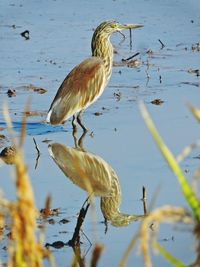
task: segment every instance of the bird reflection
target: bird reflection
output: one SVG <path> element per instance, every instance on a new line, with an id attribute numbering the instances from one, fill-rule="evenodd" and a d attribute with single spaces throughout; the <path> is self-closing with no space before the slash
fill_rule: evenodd
<path id="1" fill-rule="evenodd" d="M 49 152 L 54 161 L 66 176 L 75 184 L 84 190 L 88 192 L 89 196 L 92 192 L 96 196 L 100 196 L 100 205 L 102 213 L 106 221 L 110 221 L 112 225 L 117 227 L 122 226 L 128 225 L 130 222 L 135 221 L 144 217 L 144 215 L 131 215 L 122 213 L 119 209 L 121 202 L 121 190 L 119 181 L 118 177 L 116 173 L 110 165 L 104 160 L 100 157 L 89 152 L 85 151 L 81 147 L 72 148 L 59 143 L 53 143 L 49 145 Z"/>

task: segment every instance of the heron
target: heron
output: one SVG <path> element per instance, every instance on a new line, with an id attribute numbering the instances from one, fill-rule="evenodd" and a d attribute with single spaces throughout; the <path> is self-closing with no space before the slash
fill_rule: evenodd
<path id="1" fill-rule="evenodd" d="M 76 128 L 77 122 L 85 132 L 87 129 L 82 122 L 81 118 L 84 110 L 98 99 L 103 92 L 111 76 L 113 61 L 113 47 L 110 41 L 110 36 L 114 33 L 127 29 L 131 29 L 143 27 L 141 24 L 128 24 L 122 25 L 115 21 L 103 21 L 96 29 L 93 34 L 91 44 L 92 56 L 86 59 L 72 69 L 70 73 L 66 77 L 60 86 L 51 104 L 47 115 L 46 122 L 55 125 L 62 124 L 71 117 L 73 117 L 72 122 L 73 128 Z"/>

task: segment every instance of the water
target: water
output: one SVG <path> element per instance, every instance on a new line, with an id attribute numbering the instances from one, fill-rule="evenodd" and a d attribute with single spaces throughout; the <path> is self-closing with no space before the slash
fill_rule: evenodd
<path id="1" fill-rule="evenodd" d="M 138 108 L 138 101 L 144 101 L 162 137 L 175 155 L 199 137 L 199 126 L 190 113 L 186 105 L 187 101 L 199 107 L 200 92 L 199 87 L 199 77 L 187 71 L 191 69 L 199 69 L 200 54 L 191 50 L 191 46 L 199 41 L 200 15 L 200 4 L 198 0 L 182 1 L 144 1 L 77 1 L 18 1 L 2 0 L 0 4 L 1 15 L 0 20 L 1 29 L 0 42 L 0 128 L 5 128 L 5 124 L 2 112 L 2 104 L 7 102 L 11 115 L 15 131 L 19 135 L 21 118 L 27 99 L 31 95 L 31 111 L 41 111 L 41 116 L 29 117 L 27 127 L 27 135 L 25 143 L 25 157 L 34 191 L 36 204 L 39 209 L 43 208 L 47 195 L 52 194 L 52 208 L 59 208 L 61 214 L 55 218 L 56 224 L 47 226 L 46 242 L 50 243 L 59 240 L 66 242 L 71 238 L 76 222 L 76 216 L 85 199 L 87 194 L 67 179 L 52 160 L 48 152 L 48 145 L 44 140 L 49 140 L 73 147 L 74 143 L 70 121 L 64 126 L 52 127 L 43 123 L 46 113 L 58 87 L 68 72 L 83 59 L 90 55 L 90 43 L 93 30 L 104 19 L 114 19 L 123 23 L 140 23 L 146 26 L 133 32 L 133 47 L 130 51 L 128 32 L 124 32 L 128 38 L 120 45 L 122 38 L 118 33 L 111 38 L 117 52 L 115 62 L 139 52 L 140 68 L 130 68 L 126 66 L 114 67 L 112 76 L 107 88 L 99 100 L 85 111 L 84 118 L 85 125 L 91 130 L 84 140 L 85 149 L 100 157 L 113 167 L 119 178 L 122 194 L 122 202 L 120 208 L 124 213 L 143 214 L 142 195 L 142 185 L 147 188 L 147 205 L 160 185 L 160 190 L 154 208 L 164 205 L 186 206 L 177 181 L 156 148 L 144 124 Z M 108 233 L 104 234 L 103 218 L 97 197 L 96 202 L 96 224 L 95 239 L 106 246 L 98 266 L 116 266 L 132 237 L 138 228 L 139 222 L 133 222 L 129 226 L 117 228 L 109 224 Z M 188 265 L 195 257 L 192 234 L 187 231 L 178 231 L 172 227 L 164 226 L 159 230 L 158 240 L 167 239 L 163 246 Z M 12 166 L 1 165 L 0 174 L 0 186 L 7 198 L 14 199 L 13 174 Z M 72 248 L 65 247 L 59 250 L 52 249 L 58 266 L 69 266 L 72 256 Z M 200 153 L 197 148 L 181 165 L 186 170 L 189 183 L 195 168 L 199 167 L 199 160 L 192 158 Z M 94 244 L 93 223 L 92 215 L 89 211 L 83 226 L 84 232 Z M 128 266 L 142 266 L 142 259 L 135 249 L 128 262 Z M 48 91 L 44 94 L 22 89 L 22 86 L 30 84 L 43 88 Z M 153 256 L 153 266 L 168 265 L 160 256 Z M 33 140 L 34 136 L 41 153 L 36 170 L 37 153 Z M 90 247 L 83 235 L 82 251 L 84 255 Z M 30 40 L 26 40 L 19 34 L 25 30 L 30 30 Z M 164 102 L 161 106 L 152 105 L 150 101 L 161 98 Z M 7 89 L 14 89 L 17 96 L 8 98 Z M 58 223 L 61 218 L 67 218 L 71 222 L 63 225 Z M 91 248 L 85 257 L 88 263 L 91 253 Z M 150 48 L 153 52 L 152 57 L 145 54 Z M 1 259 L 5 259 L 5 252 L 0 249 Z M 165 44 L 162 50 L 158 38 Z M 2 145 L 2 149 L 10 143 L 5 141 Z M 102 112 L 101 116 L 95 116 L 94 112 Z M 120 101 L 114 94 L 121 94 Z M 5 129 L 0 132 L 7 136 Z M 174 241 L 170 238 L 174 235 Z"/>

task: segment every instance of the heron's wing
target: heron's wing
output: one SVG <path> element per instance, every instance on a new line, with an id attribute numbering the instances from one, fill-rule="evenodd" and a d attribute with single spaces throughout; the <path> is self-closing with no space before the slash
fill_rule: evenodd
<path id="1" fill-rule="evenodd" d="M 85 60 L 73 69 L 67 76 L 61 85 L 53 101 L 49 110 L 47 120 L 49 120 L 51 124 L 58 124 L 62 122 L 81 110 L 84 109 L 96 100 L 100 96 L 103 91 L 105 84 L 105 69 L 103 61 L 99 58 L 95 57 L 92 57 Z"/>
<path id="2" fill-rule="evenodd" d="M 83 151 L 68 147 L 58 143 L 54 143 L 49 145 L 49 152 L 55 162 L 63 172 L 70 180 L 81 188 L 91 193 L 92 192 L 99 196 L 107 196 L 109 197 L 111 193 L 113 198 L 114 195 L 113 186 L 113 182 L 118 186 L 120 191 L 120 187 L 117 175 L 108 163 L 106 162 L 100 157 L 91 153 Z"/>

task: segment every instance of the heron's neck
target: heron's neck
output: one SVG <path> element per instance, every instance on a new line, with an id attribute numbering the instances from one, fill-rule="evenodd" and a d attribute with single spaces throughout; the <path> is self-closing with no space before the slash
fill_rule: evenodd
<path id="1" fill-rule="evenodd" d="M 92 56 L 98 57 L 102 59 L 104 63 L 107 76 L 107 79 L 109 79 L 111 75 L 112 71 L 113 59 L 113 48 L 112 44 L 111 44 L 108 36 L 103 36 L 100 34 L 93 36 L 91 47 L 92 49 Z"/>

